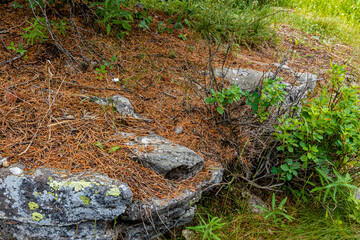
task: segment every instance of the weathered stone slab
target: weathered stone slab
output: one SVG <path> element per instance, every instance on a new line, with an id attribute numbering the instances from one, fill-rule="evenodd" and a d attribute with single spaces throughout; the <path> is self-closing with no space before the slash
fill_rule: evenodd
<path id="1" fill-rule="evenodd" d="M 79 175 L 71 175 L 65 174 L 62 176 L 47 168 L 39 169 L 32 175 L 20 174 L 14 175 L 11 171 L 14 167 L 0 169 L 0 224 L 1 236 L 14 237 L 17 239 L 70 239 L 75 236 L 83 236 L 82 240 L 89 235 L 89 229 L 91 229 L 101 238 L 107 235 L 105 228 L 98 227 L 113 219 L 125 212 L 127 206 L 132 200 L 132 192 L 126 184 L 102 175 L 92 175 L 86 174 L 86 178 Z M 99 222 L 99 226 L 96 226 L 95 220 Z"/>
<path id="2" fill-rule="evenodd" d="M 135 158 L 143 163 L 144 165 L 153 169 L 158 173 L 163 175 L 167 178 L 171 179 L 180 178 L 185 179 L 193 176 L 201 170 L 204 164 L 204 159 L 193 151 L 181 145 L 175 144 L 164 138 L 155 134 L 150 134 L 150 135 L 134 137 L 132 140 L 128 142 L 128 145 L 132 146 L 132 150 Z M 123 133 L 124 138 L 129 134 Z"/>
<path id="3" fill-rule="evenodd" d="M 134 109 L 129 99 L 121 95 L 116 95 L 106 98 L 93 98 L 94 102 L 101 105 L 105 106 L 109 105 L 114 107 L 119 113 L 128 116 L 132 116 L 136 118 L 141 118 L 139 115 L 134 112 Z"/>
<path id="4" fill-rule="evenodd" d="M 251 92 L 256 90 L 260 83 L 260 80 L 264 77 L 270 77 L 270 73 L 262 73 L 262 72 L 250 69 L 228 69 L 224 68 L 223 70 L 221 69 L 216 69 L 215 71 L 215 75 L 219 77 L 223 77 L 229 80 L 231 84 L 235 84 L 239 87 L 244 91 L 248 91 Z"/>
<path id="5" fill-rule="evenodd" d="M 171 199 L 150 199 L 142 201 L 137 200 L 131 202 L 132 194 L 127 185 L 102 175 L 93 175 L 85 174 L 86 178 L 79 175 L 70 175 L 66 172 L 57 174 L 52 170 L 44 168 L 36 170 L 33 175 L 23 174 L 16 176 L 11 173 L 9 169 L 0 168 L 0 236 L 5 239 L 32 240 L 40 240 L 57 239 L 61 240 L 78 239 L 97 239 L 110 240 L 114 239 L 136 240 L 150 240 L 159 236 L 177 226 L 181 226 L 191 221 L 195 213 L 196 207 L 195 203 L 200 199 L 202 194 L 222 181 L 223 169 L 219 167 L 213 170 L 211 179 L 203 182 L 194 191 L 186 190 L 176 197 Z"/>
<path id="6" fill-rule="evenodd" d="M 124 214 L 120 216 L 119 221 L 118 229 L 121 233 L 122 237 L 127 240 L 132 240 L 153 239 L 168 231 L 177 226 L 181 226 L 191 221 L 194 216 L 196 208 L 196 203 L 201 198 L 202 194 L 220 183 L 223 175 L 223 169 L 219 167 L 211 171 L 213 172 L 210 180 L 201 183 L 195 191 L 185 191 L 175 198 L 171 199 L 151 199 L 144 201 L 134 201 L 128 208 Z"/>

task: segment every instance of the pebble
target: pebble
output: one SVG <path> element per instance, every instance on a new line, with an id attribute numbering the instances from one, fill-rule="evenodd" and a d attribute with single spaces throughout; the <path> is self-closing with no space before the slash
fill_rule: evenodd
<path id="1" fill-rule="evenodd" d="M 9 162 L 9 158 L 7 157 L 3 157 L 2 159 L 0 154 L 0 166 L 5 167 L 5 168 L 9 166 L 10 165 Z"/>
<path id="2" fill-rule="evenodd" d="M 183 132 L 183 128 L 181 127 L 176 127 L 175 130 L 175 134 L 179 134 Z"/>
<path id="3" fill-rule="evenodd" d="M 15 175 L 19 175 L 23 173 L 24 172 L 21 168 L 17 167 L 13 167 L 9 169 L 11 173 Z"/>

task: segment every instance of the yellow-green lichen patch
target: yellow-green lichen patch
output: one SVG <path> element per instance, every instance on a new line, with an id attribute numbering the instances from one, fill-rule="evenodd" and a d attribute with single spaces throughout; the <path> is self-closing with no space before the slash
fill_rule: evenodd
<path id="1" fill-rule="evenodd" d="M 49 180 L 48 185 L 55 191 L 62 189 L 60 188 L 64 188 L 68 187 L 72 188 L 77 192 L 82 190 L 87 187 L 91 187 L 94 185 L 98 185 L 98 183 L 94 182 L 88 182 L 84 180 L 76 181 L 61 182 L 59 181 L 53 180 L 52 176 L 47 179 Z"/>
<path id="2" fill-rule="evenodd" d="M 43 215 L 37 212 L 33 212 L 35 213 L 32 213 L 32 220 L 37 221 L 39 221 L 43 219 Z"/>
<path id="3" fill-rule="evenodd" d="M 75 189 L 75 191 L 81 191 L 83 188 L 88 187 L 92 187 L 92 185 L 96 183 L 92 182 L 87 182 L 83 180 L 79 181 L 69 182 L 69 185 L 68 186 Z"/>
<path id="4" fill-rule="evenodd" d="M 34 196 L 42 196 L 44 194 L 37 192 L 36 193 L 35 191 Z"/>
<path id="5" fill-rule="evenodd" d="M 34 202 L 29 202 L 28 205 L 31 210 L 33 210 L 39 208 L 39 205 Z"/>
<path id="6" fill-rule="evenodd" d="M 90 199 L 89 198 L 84 196 L 80 196 L 80 198 L 83 202 L 85 205 L 89 205 L 90 203 Z"/>
<path id="7" fill-rule="evenodd" d="M 113 185 L 111 185 L 111 188 L 106 192 L 106 196 L 110 195 L 113 196 L 118 197 L 120 194 L 121 193 L 117 186 Z"/>

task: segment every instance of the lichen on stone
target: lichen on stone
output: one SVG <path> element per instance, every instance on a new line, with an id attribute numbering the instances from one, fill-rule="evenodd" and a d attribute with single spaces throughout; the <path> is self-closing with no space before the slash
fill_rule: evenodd
<path id="1" fill-rule="evenodd" d="M 35 213 L 32 213 L 32 220 L 37 221 L 39 221 L 43 219 L 43 215 L 37 212 L 33 212 Z"/>
<path id="2" fill-rule="evenodd" d="M 84 180 L 76 181 L 61 182 L 59 181 L 53 180 L 52 176 L 47 179 L 49 180 L 48 185 L 55 191 L 57 191 L 63 188 L 69 187 L 74 189 L 77 192 L 82 190 L 87 187 L 91 187 L 94 185 L 98 185 L 98 183 L 94 182 L 88 182 Z"/>
<path id="3" fill-rule="evenodd" d="M 106 196 L 110 195 L 113 196 L 118 197 L 120 194 L 121 193 L 117 186 L 113 185 L 111 185 L 111 188 L 106 192 Z"/>
<path id="4" fill-rule="evenodd" d="M 33 210 L 39 208 L 39 205 L 34 202 L 29 202 L 28 205 L 31 210 Z"/>
<path id="5" fill-rule="evenodd" d="M 34 195 L 35 197 L 40 196 L 44 195 L 42 194 L 44 193 L 35 192 Z"/>
<path id="6" fill-rule="evenodd" d="M 85 205 L 89 205 L 90 203 L 90 199 L 88 197 L 84 196 L 80 196 L 80 198 L 83 202 Z"/>

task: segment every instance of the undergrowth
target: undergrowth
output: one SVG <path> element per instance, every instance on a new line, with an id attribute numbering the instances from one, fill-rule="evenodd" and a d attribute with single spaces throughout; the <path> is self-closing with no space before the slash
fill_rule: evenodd
<path id="1" fill-rule="evenodd" d="M 318 0 L 289 0 L 291 1 L 278 0 L 275 5 L 283 8 L 287 10 L 275 16 L 275 22 L 285 23 L 286 24 L 291 25 L 308 33 L 319 35 L 326 38 L 336 38 L 347 43 L 354 45 L 355 48 L 359 44 L 360 16 L 360 9 L 359 11 L 360 4 L 358 1 L 346 0 L 335 1 L 335 0 L 326 1 Z"/>
<path id="2" fill-rule="evenodd" d="M 264 42 L 275 43 L 275 33 L 268 27 L 269 23 L 269 16 L 272 12 L 269 3 L 262 1 L 226 0 L 217 1 L 205 0 L 193 0 L 187 1 L 171 0 L 167 1 L 161 0 L 143 0 L 144 5 L 156 10 L 162 11 L 171 16 L 176 16 L 178 21 L 182 21 L 191 28 L 199 32 L 205 37 L 215 41 L 227 41 L 229 37 L 237 43 L 252 46 L 256 46 L 263 45 Z"/>

